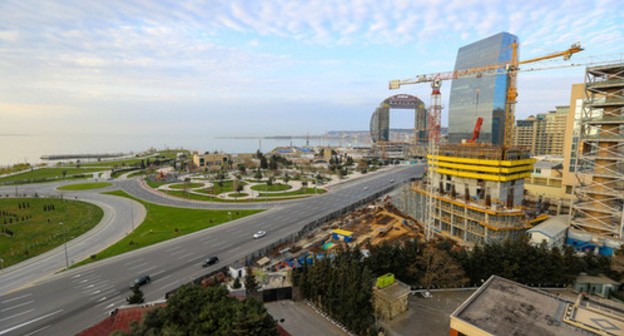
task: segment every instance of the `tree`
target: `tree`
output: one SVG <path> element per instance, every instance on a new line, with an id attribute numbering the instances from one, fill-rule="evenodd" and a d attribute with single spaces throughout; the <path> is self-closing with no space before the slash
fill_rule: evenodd
<path id="1" fill-rule="evenodd" d="M 263 176 L 261 171 L 259 170 L 261 169 L 256 169 L 254 176 L 254 178 L 258 180 L 262 179 Z"/>
<path id="2" fill-rule="evenodd" d="M 421 279 L 421 284 L 428 289 L 435 285 L 437 286 L 452 287 L 460 286 L 467 283 L 468 279 L 465 275 L 464 271 L 459 263 L 450 257 L 448 252 L 437 248 L 433 245 L 429 245 L 425 250 L 423 254 L 411 267 L 420 267 L 425 271 Z"/>
<path id="3" fill-rule="evenodd" d="M 258 284 L 256 280 L 256 278 L 252 271 L 252 270 L 249 266 L 246 270 L 246 274 L 244 280 L 244 281 L 246 292 L 247 297 L 256 297 L 258 293 Z"/>
<path id="4" fill-rule="evenodd" d="M 238 277 L 236 278 L 235 279 L 233 283 L 232 288 L 237 289 L 241 288 L 242 284 L 241 286 L 240 278 Z"/>
<path id="5" fill-rule="evenodd" d="M 262 156 L 260 159 L 260 168 L 263 169 L 268 169 L 269 167 L 269 165 L 265 156 Z"/>
<path id="6" fill-rule="evenodd" d="M 143 293 L 138 286 L 134 286 L 132 290 L 132 295 L 126 298 L 126 301 L 130 304 L 139 304 L 144 302 L 144 295 Z"/>
<path id="7" fill-rule="evenodd" d="M 263 153 L 259 150 L 257 150 L 256 155 L 257 158 L 260 159 L 264 157 Z"/>
<path id="8" fill-rule="evenodd" d="M 62 173 L 63 178 L 65 178 L 67 174 L 67 170 L 63 170 Z"/>
<path id="9" fill-rule="evenodd" d="M 157 308 L 148 312 L 142 324 L 133 328 L 127 335 L 137 335 L 141 336 L 154 335 L 253 335 L 270 336 L 277 335 L 275 322 L 260 302 L 253 299 L 247 299 L 242 302 L 228 296 L 228 291 L 222 286 L 203 287 L 194 285 L 185 285 L 180 288 L 168 300 L 166 307 Z"/>
<path id="10" fill-rule="evenodd" d="M 278 160 L 276 155 L 272 155 L 270 159 L 269 166 L 270 169 L 273 170 L 277 170 L 278 168 L 278 164 L 277 162 Z"/>

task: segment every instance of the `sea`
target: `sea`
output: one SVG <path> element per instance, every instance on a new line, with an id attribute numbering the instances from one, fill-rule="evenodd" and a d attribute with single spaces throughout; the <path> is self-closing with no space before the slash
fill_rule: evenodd
<path id="1" fill-rule="evenodd" d="M 106 154 L 113 153 L 136 154 L 154 148 L 158 150 L 165 149 L 178 149 L 183 148 L 202 153 L 209 151 L 222 151 L 228 153 L 254 153 L 258 150 L 268 152 L 279 146 L 347 146 L 358 145 L 348 143 L 341 139 L 315 137 L 307 138 L 217 138 L 205 136 L 184 134 L 176 135 L 112 135 L 56 134 L 52 135 L 36 134 L 0 134 L 0 166 L 9 166 L 14 164 L 27 162 L 33 164 L 54 162 L 40 159 L 46 155 L 77 154 Z"/>

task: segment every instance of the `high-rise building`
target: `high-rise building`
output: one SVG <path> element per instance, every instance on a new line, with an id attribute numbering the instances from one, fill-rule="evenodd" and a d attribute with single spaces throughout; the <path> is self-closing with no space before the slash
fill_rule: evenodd
<path id="1" fill-rule="evenodd" d="M 524 120 L 517 120 L 514 130 L 514 145 L 520 147 L 525 148 L 530 150 L 533 156 L 546 155 L 555 155 L 559 156 L 563 155 L 563 148 L 566 125 L 566 121 L 569 113 L 569 106 L 557 106 L 555 111 L 549 111 L 548 113 L 531 116 Z"/>
<path id="2" fill-rule="evenodd" d="M 491 143 L 495 145 L 502 145 L 504 141 L 505 111 L 508 77 L 504 74 L 493 75 L 480 78 L 468 78 L 454 79 L 451 86 L 449 109 L 449 133 L 448 140 L 450 144 L 461 143 L 463 139 L 471 139 L 476 119 L 482 116 L 483 122 L 478 143 Z M 517 37 L 506 32 L 497 34 L 465 46 L 458 50 L 455 66 L 455 70 L 459 70 L 489 65 L 510 62 L 512 57 L 512 50 L 511 46 L 514 41 L 518 41 Z"/>
<path id="3" fill-rule="evenodd" d="M 578 185 L 578 180 L 576 175 L 575 177 L 575 167 L 581 127 L 581 115 L 583 107 L 583 103 L 585 98 L 585 83 L 580 83 L 578 84 L 573 84 L 572 87 L 570 101 L 570 108 L 567 120 L 566 121 L 566 128 L 564 136 L 563 156 L 564 158 L 562 176 L 562 188 L 564 188 L 566 194 L 571 195 L 574 186 Z M 590 178 L 585 182 L 590 182 Z"/>

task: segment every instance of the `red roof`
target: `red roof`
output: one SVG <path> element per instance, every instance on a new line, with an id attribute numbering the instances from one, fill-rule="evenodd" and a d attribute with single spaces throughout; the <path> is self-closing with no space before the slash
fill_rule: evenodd
<path id="1" fill-rule="evenodd" d="M 139 324 L 148 311 L 167 305 L 163 303 L 155 305 L 124 308 L 115 310 L 111 315 L 111 316 L 88 328 L 77 334 L 79 336 L 107 336 L 116 331 L 121 331 L 126 332 L 130 331 L 131 322 L 135 321 Z"/>

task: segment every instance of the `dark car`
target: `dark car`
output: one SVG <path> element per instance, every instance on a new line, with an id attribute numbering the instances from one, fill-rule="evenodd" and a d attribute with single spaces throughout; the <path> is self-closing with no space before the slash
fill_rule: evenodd
<path id="1" fill-rule="evenodd" d="M 130 284 L 130 287 L 131 289 L 138 288 L 150 282 L 151 280 L 150 276 L 148 275 L 144 275 L 140 277 L 135 279 L 134 282 Z"/>
<path id="2" fill-rule="evenodd" d="M 205 267 L 216 264 L 219 260 L 217 256 L 213 256 L 204 260 L 202 266 Z"/>

